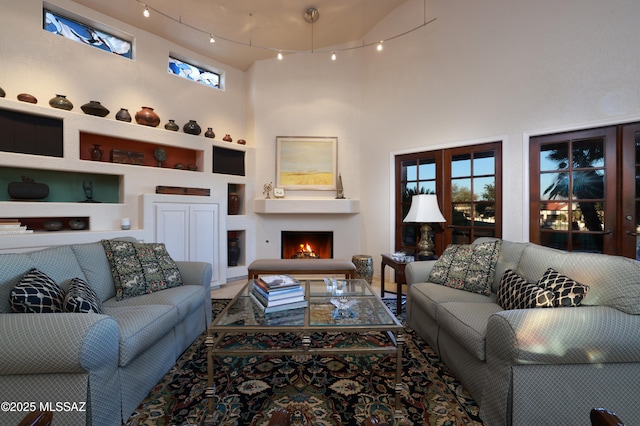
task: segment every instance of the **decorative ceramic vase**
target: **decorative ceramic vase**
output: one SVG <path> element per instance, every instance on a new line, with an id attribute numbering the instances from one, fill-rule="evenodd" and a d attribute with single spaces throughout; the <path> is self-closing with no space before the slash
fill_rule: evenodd
<path id="1" fill-rule="evenodd" d="M 164 126 L 165 129 L 171 131 L 177 131 L 179 130 L 179 126 L 175 122 L 173 119 L 169 119 L 169 120 Z"/>
<path id="2" fill-rule="evenodd" d="M 131 122 L 132 118 L 130 114 L 126 108 L 121 108 L 115 116 L 116 120 L 126 122 Z"/>
<path id="3" fill-rule="evenodd" d="M 232 142 L 232 139 L 229 134 L 226 134 L 223 138 L 222 140 L 228 142 Z"/>
<path id="4" fill-rule="evenodd" d="M 73 109 L 73 105 L 72 102 L 67 99 L 65 95 L 55 94 L 57 95 L 53 98 L 49 100 L 49 104 L 51 107 L 65 110 L 69 111 Z"/>
<path id="5" fill-rule="evenodd" d="M 46 198 L 49 194 L 49 188 L 47 184 L 35 182 L 33 179 L 26 176 L 22 176 L 22 182 L 9 182 L 7 190 L 11 199 L 22 200 L 34 200 Z"/>
<path id="6" fill-rule="evenodd" d="M 205 133 L 204 136 L 208 138 L 215 138 L 215 134 L 210 126 Z"/>
<path id="7" fill-rule="evenodd" d="M 95 116 L 104 117 L 109 114 L 110 111 L 105 107 L 98 101 L 91 101 L 81 106 L 82 111 L 86 114 Z"/>
<path id="8" fill-rule="evenodd" d="M 86 225 L 86 221 L 79 219 L 72 219 L 68 221 L 68 223 L 69 227 L 73 230 L 81 230 L 85 229 Z"/>
<path id="9" fill-rule="evenodd" d="M 154 150 L 154 156 L 158 162 L 158 167 L 162 167 L 162 163 L 166 161 L 167 156 L 166 149 L 162 148 L 163 147 L 159 147 Z"/>
<path id="10" fill-rule="evenodd" d="M 4 98 L 6 96 L 6 92 L 0 87 L 0 97 Z"/>
<path id="11" fill-rule="evenodd" d="M 37 98 L 34 96 L 29 94 L 23 93 L 17 95 L 17 99 L 20 101 L 30 103 L 37 104 Z"/>
<path id="12" fill-rule="evenodd" d="M 57 231 L 61 229 L 63 225 L 61 221 L 57 220 L 46 220 L 43 225 L 45 230 L 50 231 Z"/>
<path id="13" fill-rule="evenodd" d="M 160 123 L 160 119 L 157 113 L 154 112 L 153 108 L 143 106 L 142 109 L 135 114 L 135 119 L 138 124 L 144 125 L 152 127 L 157 127 Z"/>
<path id="14" fill-rule="evenodd" d="M 246 140 L 242 139 L 239 139 L 238 138 L 237 143 L 241 145 L 245 145 L 246 144 Z"/>
<path id="15" fill-rule="evenodd" d="M 90 152 L 91 160 L 96 161 L 101 161 L 103 153 L 103 150 L 101 149 L 99 144 L 94 144 L 93 148 L 90 149 Z"/>
<path id="16" fill-rule="evenodd" d="M 240 255 L 240 248 L 238 245 L 238 238 L 228 238 L 228 266 L 237 266 Z"/>
<path id="17" fill-rule="evenodd" d="M 356 278 L 362 279 L 366 280 L 371 285 L 373 274 L 373 261 L 372 256 L 366 255 L 355 255 L 352 257 L 352 261 L 356 267 L 356 272 L 355 274 Z"/>
<path id="18" fill-rule="evenodd" d="M 188 134 L 197 135 L 201 134 L 201 128 L 195 120 L 189 120 L 183 127 L 183 131 Z"/>
<path id="19" fill-rule="evenodd" d="M 228 196 L 228 215 L 236 215 L 239 213 L 240 199 L 238 194 L 234 192 L 230 192 Z"/>

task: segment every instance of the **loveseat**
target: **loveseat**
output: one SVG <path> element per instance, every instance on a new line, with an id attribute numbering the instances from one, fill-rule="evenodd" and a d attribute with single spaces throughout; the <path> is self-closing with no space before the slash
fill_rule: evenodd
<path id="1" fill-rule="evenodd" d="M 157 382 L 169 371 L 183 351 L 204 331 L 211 320 L 210 282 L 212 273 L 211 265 L 203 262 L 175 262 L 183 284 L 167 289 L 148 289 L 144 294 L 133 297 L 117 297 L 111 264 L 107 256 L 107 251 L 101 242 L 59 246 L 33 252 L 0 254 L 0 393 L 3 401 L 13 402 L 13 406 L 4 406 L 0 416 L 0 425 L 16 424 L 29 411 L 48 408 L 54 411 L 54 425 L 122 425 Z M 34 268 L 49 277 L 66 291 L 72 280 L 80 278 L 94 291 L 102 314 L 93 312 L 13 313 L 13 288 Z M 137 244 L 134 239 L 124 239 L 132 244 Z"/>
<path id="2" fill-rule="evenodd" d="M 479 405 L 481 418 L 486 425 L 589 425 L 589 411 L 595 407 L 606 407 L 630 424 L 640 419 L 640 266 L 635 260 L 609 255 L 560 251 L 530 243 L 501 241 L 489 296 L 427 281 L 437 261 L 419 261 L 408 264 L 405 271 L 408 284 L 407 309 L 408 325 L 427 341 Z M 536 284 L 550 269 L 589 287 L 579 306 L 514 309 L 504 309 L 498 302 L 497 294 L 504 276 L 515 274 L 530 283 Z M 473 245 L 491 242 L 495 239 L 479 238 Z"/>

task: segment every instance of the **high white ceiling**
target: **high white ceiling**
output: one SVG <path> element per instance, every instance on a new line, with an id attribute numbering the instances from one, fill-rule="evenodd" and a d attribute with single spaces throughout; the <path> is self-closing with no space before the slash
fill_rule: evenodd
<path id="1" fill-rule="evenodd" d="M 254 61 L 276 56 L 278 49 L 299 51 L 326 50 L 330 47 L 360 40 L 370 30 L 387 15 L 407 0 L 139 0 L 74 0 L 75 2 L 136 27 L 143 29 L 203 55 L 242 70 L 249 68 Z M 319 11 L 319 19 L 313 24 L 305 22 L 303 15 L 311 6 Z M 143 17 L 144 3 L 148 5 L 151 14 L 149 18 Z M 208 32 L 217 35 L 216 43 L 210 44 Z M 265 49 L 251 46 L 269 47 L 277 50 Z M 364 40 L 368 43 L 375 40 Z"/>

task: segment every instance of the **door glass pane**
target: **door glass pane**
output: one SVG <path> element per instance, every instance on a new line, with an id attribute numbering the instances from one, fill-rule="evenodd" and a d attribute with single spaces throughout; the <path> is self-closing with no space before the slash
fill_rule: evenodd
<path id="1" fill-rule="evenodd" d="M 420 182 L 420 193 L 429 194 L 435 193 L 436 191 L 436 182 L 434 181 L 429 181 L 425 182 Z"/>
<path id="2" fill-rule="evenodd" d="M 575 233 L 572 236 L 572 251 L 588 252 L 595 253 L 603 253 L 603 234 Z"/>
<path id="3" fill-rule="evenodd" d="M 495 200 L 495 180 L 493 176 L 491 177 L 476 178 L 473 180 L 474 196 L 475 200 Z"/>
<path id="4" fill-rule="evenodd" d="M 470 221 L 472 216 L 472 207 L 471 203 L 455 203 L 452 207 L 452 225 L 457 226 L 466 226 L 470 225 Z"/>
<path id="5" fill-rule="evenodd" d="M 640 261 L 640 201 L 636 201 L 635 206 L 636 227 L 635 231 L 637 235 L 636 238 L 636 260 Z M 638 187 L 636 184 L 636 188 Z"/>
<path id="6" fill-rule="evenodd" d="M 420 180 L 428 180 L 435 179 L 436 177 L 436 167 L 435 162 L 431 161 L 431 162 L 425 164 L 425 163 L 419 165 L 419 176 Z"/>
<path id="7" fill-rule="evenodd" d="M 604 138 L 595 138 L 593 139 L 577 140 L 573 141 L 572 148 L 572 163 L 574 168 L 597 167 L 604 167 Z"/>
<path id="8" fill-rule="evenodd" d="M 568 174 L 563 172 L 564 173 L 540 173 L 540 192 L 541 190 L 540 199 L 543 200 L 566 200 L 568 197 L 568 191 L 569 185 L 568 178 Z"/>
<path id="9" fill-rule="evenodd" d="M 469 153 L 464 155 L 457 155 L 452 157 L 451 166 L 452 171 L 451 172 L 452 177 L 456 177 L 471 176 L 471 157 Z"/>
<path id="10" fill-rule="evenodd" d="M 576 199 L 600 199 L 604 198 L 604 193 L 605 187 L 603 171 L 601 170 L 592 170 L 590 171 L 581 171 L 573 173 L 573 197 Z"/>
<path id="11" fill-rule="evenodd" d="M 601 232 L 603 231 L 604 217 L 604 202 L 586 202 L 577 202 L 573 215 L 572 230 L 577 231 L 586 231 Z"/>
<path id="12" fill-rule="evenodd" d="M 405 162 L 403 165 L 403 175 L 405 180 L 408 181 L 413 181 L 417 180 L 417 166 L 415 165 L 415 161 L 411 162 Z"/>
<path id="13" fill-rule="evenodd" d="M 491 175 L 495 174 L 495 161 L 493 152 L 487 152 L 485 153 L 479 153 L 474 155 L 473 166 L 473 173 L 475 176 L 482 175 Z"/>
<path id="14" fill-rule="evenodd" d="M 568 203 L 564 202 L 548 202 L 546 203 L 541 203 L 540 216 L 540 229 L 564 230 L 568 230 Z"/>
<path id="15" fill-rule="evenodd" d="M 470 179 L 452 179 L 451 181 L 452 201 L 472 201 L 471 184 Z"/>
<path id="16" fill-rule="evenodd" d="M 475 219 L 477 222 L 490 223 L 492 224 L 495 223 L 495 203 L 491 202 L 479 202 L 475 204 L 475 211 L 476 209 Z"/>
<path id="17" fill-rule="evenodd" d="M 541 232 L 541 245 L 562 250 L 568 250 L 568 234 L 564 233 L 552 232 Z"/>
<path id="18" fill-rule="evenodd" d="M 540 171 L 561 170 L 568 168 L 568 142 L 562 142 L 560 143 L 546 144 L 541 146 L 540 151 Z"/>
<path id="19" fill-rule="evenodd" d="M 419 227 L 413 226 L 402 226 L 402 243 L 403 247 L 414 247 L 417 245 L 416 236 L 416 229 Z"/>
<path id="20" fill-rule="evenodd" d="M 455 244 L 470 244 L 471 242 L 470 234 L 469 230 L 459 229 L 454 229 L 452 232 L 452 243 Z"/>

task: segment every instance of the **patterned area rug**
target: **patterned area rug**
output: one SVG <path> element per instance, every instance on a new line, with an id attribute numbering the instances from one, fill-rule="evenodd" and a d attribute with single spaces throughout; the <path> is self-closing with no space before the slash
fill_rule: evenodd
<path id="1" fill-rule="evenodd" d="M 238 357 L 228 356 L 217 359 L 215 376 L 216 396 L 213 421 L 205 422 L 207 403 L 204 393 L 207 382 L 206 349 L 202 335 L 185 352 L 168 374 L 154 388 L 129 419 L 126 425 L 218 425 L 222 426 L 267 425 L 270 414 L 275 408 L 284 407 L 294 413 L 293 424 L 321 426 L 338 425 L 359 425 L 368 416 L 376 416 L 382 425 L 483 425 L 478 416 L 478 407 L 426 343 L 409 328 L 405 327 L 404 369 L 402 397 L 403 419 L 394 419 L 394 395 L 395 357 L 381 354 L 365 356 L 341 355 L 266 356 Z M 243 344 L 274 346 L 273 335 L 262 335 L 243 340 Z M 327 334 L 325 339 L 333 339 L 332 344 L 352 338 L 348 333 Z M 226 304 L 228 300 L 214 300 L 214 317 Z M 372 331 L 365 337 L 373 343 L 382 336 Z M 385 300 L 390 308 L 395 312 L 395 299 Z M 399 319 L 404 322 L 404 313 Z"/>

